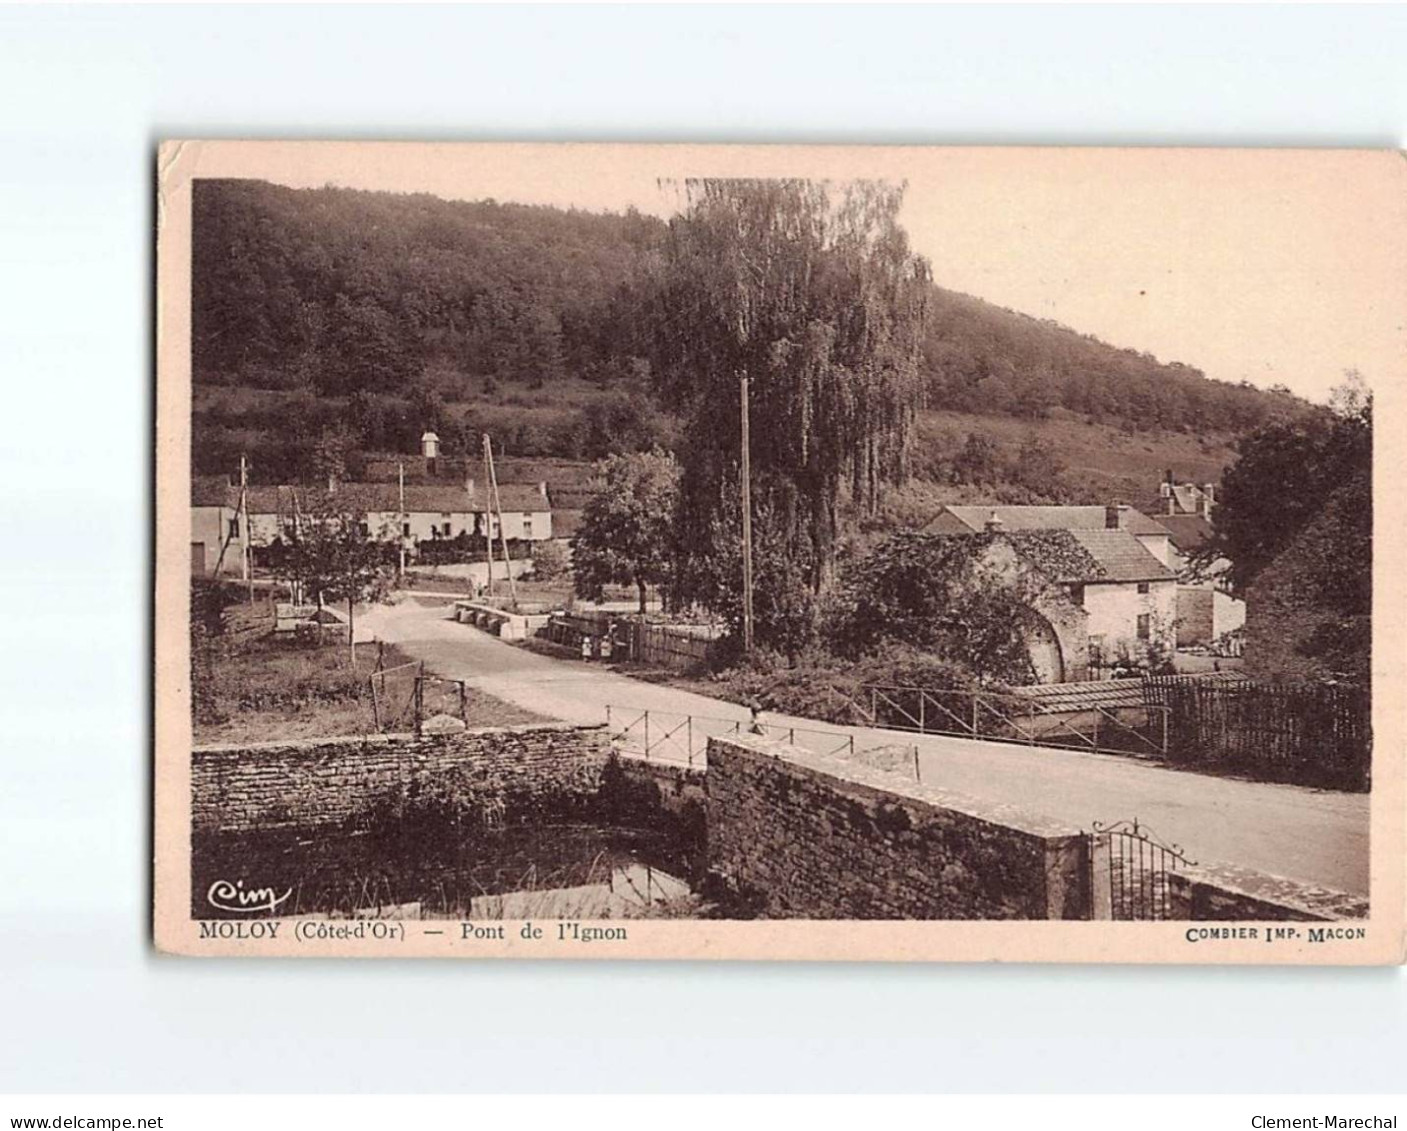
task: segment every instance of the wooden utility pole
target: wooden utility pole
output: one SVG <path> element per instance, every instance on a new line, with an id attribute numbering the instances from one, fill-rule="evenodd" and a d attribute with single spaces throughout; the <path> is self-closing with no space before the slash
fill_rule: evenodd
<path id="1" fill-rule="evenodd" d="M 291 487 L 290 491 L 292 506 L 293 534 L 295 543 L 301 540 L 301 534 L 300 509 L 296 487 Z M 297 579 L 290 579 L 290 596 L 292 604 L 299 606 L 305 604 L 305 596 L 302 581 Z"/>
<path id="2" fill-rule="evenodd" d="M 484 534 L 486 542 L 487 580 L 486 591 L 488 597 L 493 597 L 493 566 L 492 511 L 489 490 L 491 458 L 491 440 L 486 432 L 482 437 L 483 445 L 484 475 L 486 504 L 484 515 Z"/>
<path id="3" fill-rule="evenodd" d="M 513 574 L 503 519 L 500 497 L 492 455 L 491 442 L 486 434 L 485 438 L 491 489 L 494 507 L 497 512 L 500 538 L 513 608 L 517 610 L 516 584 Z"/>
<path id="4" fill-rule="evenodd" d="M 243 520 L 242 555 L 242 572 L 247 585 L 248 602 L 253 605 L 254 601 L 250 539 L 251 535 L 247 496 L 247 460 L 244 454 L 240 456 L 240 497 L 239 512 Z"/>
<path id="5" fill-rule="evenodd" d="M 406 528 L 407 520 L 404 490 L 404 464 L 402 460 L 398 465 L 398 494 L 399 510 L 397 539 L 399 547 L 399 558 L 398 579 L 403 579 L 406 567 Z"/>
<path id="6" fill-rule="evenodd" d="M 754 645 L 752 544 L 750 482 L 749 378 L 745 375 L 740 377 L 741 445 L 741 471 L 740 476 L 742 519 L 743 557 L 743 627 L 745 656 L 752 657 Z"/>

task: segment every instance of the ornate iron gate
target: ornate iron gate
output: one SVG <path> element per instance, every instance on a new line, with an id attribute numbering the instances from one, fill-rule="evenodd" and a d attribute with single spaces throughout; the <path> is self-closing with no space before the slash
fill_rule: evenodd
<path id="1" fill-rule="evenodd" d="M 1119 920 L 1165 920 L 1177 918 L 1172 896 L 1170 874 L 1195 864 L 1178 845 L 1162 842 L 1135 819 L 1104 824 L 1095 821 L 1090 838 L 1090 887 L 1093 918 Z"/>

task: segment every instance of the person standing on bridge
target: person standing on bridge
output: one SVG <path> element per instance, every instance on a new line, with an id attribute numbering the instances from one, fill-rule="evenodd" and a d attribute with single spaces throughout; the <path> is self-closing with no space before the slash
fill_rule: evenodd
<path id="1" fill-rule="evenodd" d="M 750 712 L 750 718 L 749 733 L 756 735 L 765 735 L 765 730 L 761 720 L 761 704 L 755 696 L 748 699 L 748 705 Z"/>

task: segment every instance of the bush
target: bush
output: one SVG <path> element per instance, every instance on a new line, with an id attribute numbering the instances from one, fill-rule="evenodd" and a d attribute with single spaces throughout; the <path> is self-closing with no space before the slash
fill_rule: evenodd
<path id="1" fill-rule="evenodd" d="M 565 549 L 559 541 L 546 541 L 536 545 L 533 551 L 533 579 L 540 581 L 551 581 L 559 579 L 567 573 L 568 557 Z"/>
<path id="2" fill-rule="evenodd" d="M 776 653 L 758 652 L 751 666 L 730 668 L 716 676 L 724 697 L 744 704 L 754 701 L 764 710 L 845 725 L 866 723 L 870 686 L 966 691 L 980 686 L 976 674 L 959 664 L 900 645 L 852 663 L 823 652 L 811 652 L 794 666 L 787 665 Z M 879 725 L 902 720 L 887 718 L 881 710 Z"/>

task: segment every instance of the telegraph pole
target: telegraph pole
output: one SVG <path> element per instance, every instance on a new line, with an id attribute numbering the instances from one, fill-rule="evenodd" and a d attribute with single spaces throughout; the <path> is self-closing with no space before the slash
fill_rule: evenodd
<path id="1" fill-rule="evenodd" d="M 399 547 L 399 565 L 398 578 L 403 579 L 406 567 L 406 526 L 407 520 L 404 490 L 404 464 L 402 460 L 398 465 L 399 530 L 397 539 Z"/>
<path id="2" fill-rule="evenodd" d="M 510 598 L 514 611 L 518 608 L 515 585 L 504 523 L 500 497 L 492 455 L 491 442 L 486 434 L 485 439 L 493 504 L 497 511 L 500 537 L 510 593 Z"/>
<path id="3" fill-rule="evenodd" d="M 750 478 L 749 377 L 740 376 L 741 434 L 741 496 L 743 552 L 743 616 L 744 650 L 746 656 L 751 657 L 754 645 L 752 548 Z"/>
<path id="4" fill-rule="evenodd" d="M 247 593 L 249 604 L 254 605 L 254 597 L 252 580 L 252 550 L 250 545 L 251 533 L 247 497 L 247 460 L 245 454 L 240 455 L 240 504 L 239 508 L 244 524 L 242 543 L 242 572 L 247 585 Z"/>
<path id="5" fill-rule="evenodd" d="M 486 506 L 484 516 L 484 533 L 486 544 L 486 554 L 487 574 L 486 593 L 489 598 L 493 598 L 493 573 L 492 516 L 492 497 L 490 493 L 491 440 L 486 432 L 482 435 L 483 447 L 484 475 Z"/>

